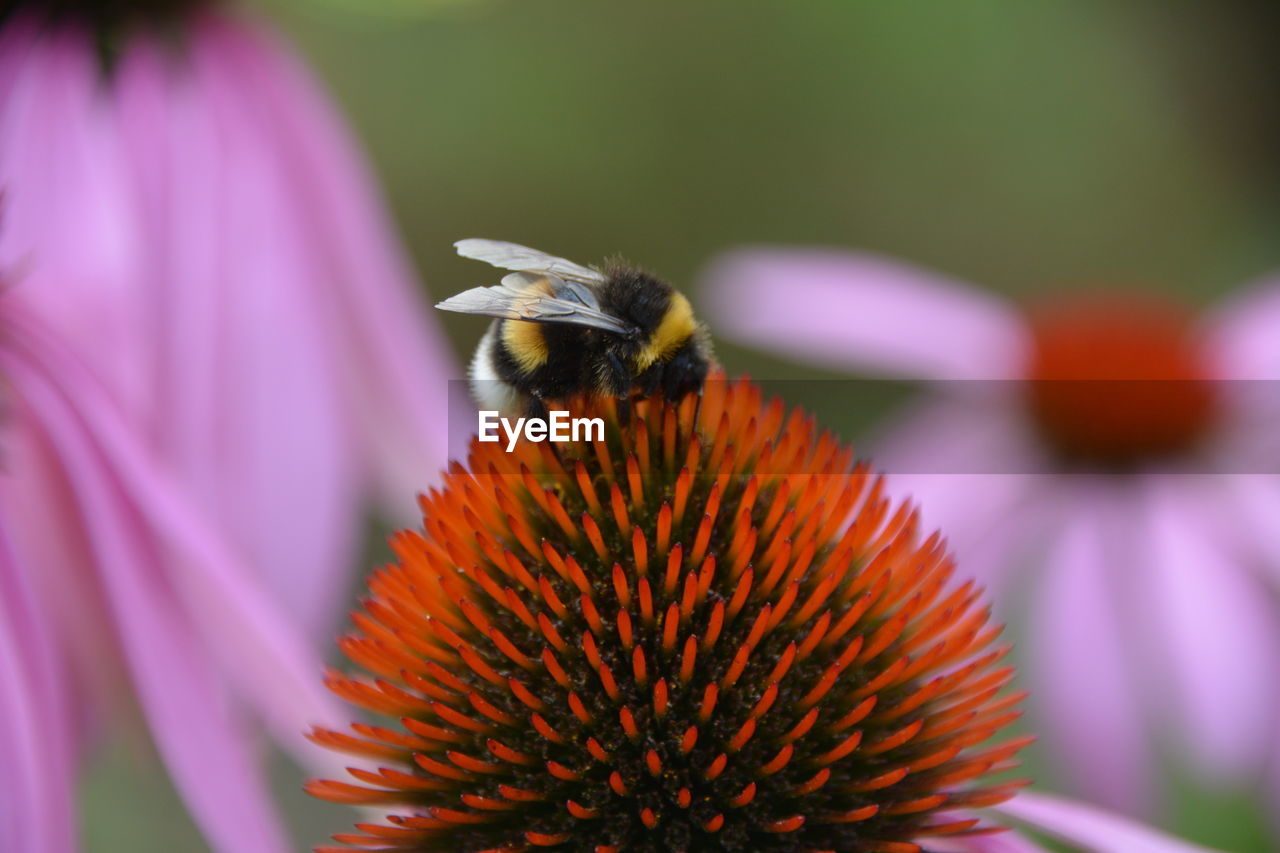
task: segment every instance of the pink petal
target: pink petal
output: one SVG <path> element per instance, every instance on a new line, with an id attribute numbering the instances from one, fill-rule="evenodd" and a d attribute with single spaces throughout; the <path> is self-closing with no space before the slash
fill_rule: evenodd
<path id="1" fill-rule="evenodd" d="M 146 432 L 199 505 L 229 531 L 238 557 L 252 564 L 282 605 L 319 638 L 331 633 L 356 555 L 361 507 L 375 473 L 402 520 L 416 522 L 415 491 L 430 486 L 445 461 L 445 388 L 457 366 L 418 297 L 413 276 L 390 235 L 390 224 L 342 127 L 306 73 L 279 45 L 235 21 L 209 14 L 193 27 L 183 55 L 167 43 L 138 37 L 128 45 L 110 83 L 103 82 L 89 41 L 65 30 L 34 31 L 25 21 L 6 22 L 0 76 L 0 181 L 5 187 L 5 221 L 0 233 L 0 267 L 22 272 L 13 291 L 91 363 L 131 425 Z"/>
<path id="2" fill-rule="evenodd" d="M 261 590 L 259 583 L 157 467 L 124 423 L 89 370 L 55 342 L 37 323 L 10 310 L 6 330 L 15 352 L 6 359 L 15 382 L 31 396 L 47 399 L 45 413 L 56 424 L 61 417 L 75 422 L 130 507 L 146 520 L 147 533 L 166 549 L 156 570 L 164 573 L 188 615 L 189 627 L 203 635 L 203 642 L 275 731 L 282 744 L 307 760 L 323 754 L 300 737 L 303 730 L 317 723 L 334 724 L 347 716 L 320 685 L 321 662 L 288 621 L 281 618 Z"/>
<path id="3" fill-rule="evenodd" d="M 1220 499 L 1215 478 L 1161 477 L 1147 482 L 1144 521 L 1147 551 L 1134 566 L 1135 615 L 1144 617 L 1152 670 L 1166 675 L 1160 693 L 1173 698 L 1161 707 L 1176 719 L 1178 743 L 1203 765 L 1221 774 L 1238 774 L 1259 767 L 1265 747 L 1277 735 L 1277 687 L 1274 676 L 1280 669 L 1280 616 L 1265 586 L 1252 578 L 1238 560 L 1235 543 L 1211 525 Z"/>
<path id="4" fill-rule="evenodd" d="M 247 737 L 227 707 L 227 697 L 217 688 L 220 681 L 197 642 L 187 618 L 159 579 L 153 543 L 148 541 L 145 523 L 71 414 L 60 408 L 47 389 L 40 389 L 28 380 L 21 387 L 25 400 L 44 414 L 43 422 L 69 470 L 74 471 L 78 505 L 73 509 L 92 541 L 99 563 L 103 586 L 133 674 L 134 685 L 158 745 L 199 826 L 216 850 L 283 851 L 288 849 L 281 831 L 270 812 L 268 791 L 264 787 Z M 19 383 L 19 372 L 9 369 L 9 375 Z"/>
<path id="5" fill-rule="evenodd" d="M 1280 523 L 1280 478 L 1273 474 L 1241 474 L 1221 478 L 1221 484 L 1225 493 L 1221 504 L 1229 508 L 1241 539 L 1247 539 L 1252 554 L 1239 556 L 1265 576 L 1274 587 L 1280 587 Z"/>
<path id="6" fill-rule="evenodd" d="M 1030 633 L 1023 650 L 1035 724 L 1046 748 L 1073 788 L 1104 804 L 1132 813 L 1148 808 L 1151 786 L 1148 730 L 1140 712 L 1135 669 L 1126 655 L 1133 639 L 1124 628 L 1132 609 L 1120 599 L 1116 575 L 1127 567 L 1123 545 L 1133 526 L 1124 499 L 1108 493 L 1107 484 L 1091 481 L 1062 484 L 1063 518 L 1060 534 L 1049 543 L 1044 572 L 1026 621 Z"/>
<path id="7" fill-rule="evenodd" d="M 105 108 L 96 57 L 87 35 L 69 29 L 55 30 L 20 20 L 6 23 L 3 31 L 4 79 L 0 81 L 0 184 L 4 190 L 3 222 L 0 231 L 0 268 L 6 272 L 6 290 L 23 291 L 29 305 L 56 320 L 56 327 L 67 340 L 91 342 L 96 351 L 95 364 L 124 403 L 143 405 L 144 374 L 131 355 L 140 330 L 139 249 L 147 244 L 136 232 L 137 222 L 109 110 Z M 18 48 L 12 42 L 17 38 L 28 39 Z"/>
<path id="8" fill-rule="evenodd" d="M 297 194 L 276 165 L 276 142 L 261 132 L 260 103 L 226 85 L 238 73 L 212 58 L 170 76 L 171 53 L 140 44 L 117 72 L 121 127 L 135 156 L 147 233 L 163 235 L 148 258 L 147 278 L 157 307 L 147 339 L 155 349 L 155 406 L 150 410 L 161 450 L 205 511 L 226 526 L 242 555 L 260 569 L 271 594 L 319 640 L 331 634 L 356 560 L 356 541 L 364 489 L 349 403 L 335 377 L 343 370 L 312 289 L 323 277 L 322 238 L 298 226 Z"/>
<path id="9" fill-rule="evenodd" d="M 1268 380 L 1280 378 L 1280 281 L 1268 279 L 1256 283 L 1235 294 L 1215 312 L 1205 327 L 1206 344 L 1222 378 L 1240 380 Z"/>
<path id="10" fill-rule="evenodd" d="M 703 292 L 711 324 L 719 333 L 827 366 L 915 379 L 1008 379 L 1020 376 L 1025 362 L 1026 335 L 1021 318 L 1006 303 L 992 295 L 906 264 L 864 253 L 788 248 L 739 249 L 722 256 L 703 274 Z"/>
<path id="11" fill-rule="evenodd" d="M 931 853 L 1048 853 L 1044 847 L 1013 831 L 1002 831 L 994 834 L 954 838 L 941 837 L 929 840 L 928 847 Z M 989 818 L 982 823 L 988 826 L 996 825 L 999 821 L 990 821 L 989 816 L 979 815 Z"/>
<path id="12" fill-rule="evenodd" d="M 1010 399 L 956 386 L 950 393 L 930 395 L 896 416 L 870 440 L 870 457 L 886 475 L 890 492 L 900 498 L 909 498 L 920 508 L 923 530 L 940 530 L 946 537 L 965 577 L 974 577 L 994 592 L 1002 584 L 1019 548 L 1035 533 L 1038 504 L 1036 498 L 1048 484 L 1036 451 L 1022 429 Z"/>
<path id="13" fill-rule="evenodd" d="M 0 851 L 11 853 L 71 853 L 76 847 L 74 788 L 72 753 L 75 739 L 63 679 L 65 675 L 56 656 L 48 619 L 38 612 L 37 605 L 9 543 L 7 531 L 0 524 L 0 722 L 0 824 Z"/>
<path id="14" fill-rule="evenodd" d="M 1118 816 L 1090 806 L 1064 799 L 1037 793 L 1023 792 L 994 810 L 1029 827 L 1094 853 L 1205 853 L 1211 849 L 1171 837 L 1131 819 Z"/>
<path id="15" fill-rule="evenodd" d="M 449 449 L 446 425 L 448 380 L 461 378 L 434 314 L 427 314 L 406 257 L 389 236 L 394 233 L 383 204 L 369 189 L 375 185 L 331 106 L 302 67 L 283 46 L 265 34 L 211 23 L 207 36 L 218 51 L 239 58 L 240 88 L 264 87 L 276 104 L 291 104 L 291 109 L 264 110 L 260 117 L 281 142 L 279 167 L 291 173 L 299 207 L 314 235 L 325 238 L 314 245 L 329 250 L 316 258 L 323 271 L 312 294 L 327 312 L 331 341 L 340 357 L 350 407 L 361 419 L 362 435 L 369 444 L 385 494 L 393 509 L 417 522 L 414 496 L 435 480 L 451 449 L 456 455 L 465 449 L 463 436 Z"/>

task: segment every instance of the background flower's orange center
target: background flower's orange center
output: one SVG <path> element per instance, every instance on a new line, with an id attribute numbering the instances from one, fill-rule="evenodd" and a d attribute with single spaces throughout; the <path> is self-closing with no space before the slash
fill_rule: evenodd
<path id="1" fill-rule="evenodd" d="M 1034 422 L 1052 447 L 1067 458 L 1110 464 L 1125 464 L 1187 450 L 1205 434 L 1216 414 L 1215 396 L 1205 361 L 1193 334 L 1190 315 L 1178 306 L 1155 297 L 1128 294 L 1078 297 L 1041 306 L 1029 313 L 1034 347 L 1028 371 L 1028 405 Z"/>

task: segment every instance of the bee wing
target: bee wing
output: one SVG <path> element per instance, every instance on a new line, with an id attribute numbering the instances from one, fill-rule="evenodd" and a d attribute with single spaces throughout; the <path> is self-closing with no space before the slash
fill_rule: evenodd
<path id="1" fill-rule="evenodd" d="M 514 243 L 484 239 L 463 239 L 454 244 L 460 256 L 488 263 L 499 268 L 521 272 L 544 273 L 566 280 L 591 285 L 603 284 L 606 278 L 603 274 L 565 259 Z"/>
<path id="2" fill-rule="evenodd" d="M 535 276 L 524 273 L 516 273 L 505 277 L 500 285 L 472 288 L 438 303 L 436 307 L 445 310 L 521 321 L 565 323 L 593 328 L 624 335 L 632 335 L 638 331 L 635 327 L 601 310 L 593 290 L 579 283 L 569 282 L 551 275 Z"/>

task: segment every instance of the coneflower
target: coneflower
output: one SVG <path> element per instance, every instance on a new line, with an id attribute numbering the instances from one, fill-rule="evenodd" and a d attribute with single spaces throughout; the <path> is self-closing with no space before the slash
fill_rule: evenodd
<path id="1" fill-rule="evenodd" d="M 312 781 L 310 793 L 347 804 L 403 807 L 388 822 L 334 838 L 342 844 L 385 851 L 622 850 L 855 850 L 914 853 L 931 838 L 988 831 L 968 810 L 1008 799 L 1019 782 L 983 783 L 983 777 L 1007 769 L 1026 738 L 986 745 L 1015 716 L 1020 694 L 1001 692 L 1013 676 L 972 583 L 951 584 L 952 564 L 939 535 L 921 537 L 913 509 L 889 505 L 878 478 L 800 411 L 789 412 L 750 383 L 712 379 L 701 397 L 641 400 L 623 425 L 610 403 L 587 406 L 607 421 L 604 440 L 553 445 L 524 442 L 510 455 L 500 445 L 475 443 L 468 466 L 453 466 L 442 489 L 422 497 L 424 528 L 392 539 L 398 563 L 378 571 L 343 651 L 374 678 L 330 676 L 330 688 L 355 705 L 400 720 L 397 729 L 356 723 L 351 734 L 318 729 L 311 736 L 321 744 L 389 765 L 375 772 L 352 767 L 357 782 Z"/>

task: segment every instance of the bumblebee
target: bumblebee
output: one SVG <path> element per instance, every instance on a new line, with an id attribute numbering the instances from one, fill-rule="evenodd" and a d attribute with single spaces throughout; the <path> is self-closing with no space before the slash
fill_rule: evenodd
<path id="1" fill-rule="evenodd" d="M 695 318 L 689 301 L 669 284 L 635 267 L 615 262 L 599 271 L 513 243 L 467 238 L 454 244 L 459 254 L 510 271 L 499 285 L 469 289 L 437 304 L 441 310 L 497 317 L 483 336 L 468 371 L 472 390 L 481 405 L 510 414 L 545 414 L 547 401 L 582 395 L 627 399 L 634 391 L 647 395 L 661 392 L 671 400 L 700 389 L 714 363 L 708 332 Z"/>

